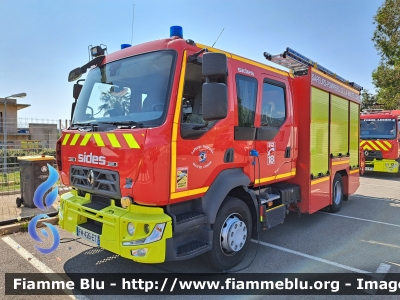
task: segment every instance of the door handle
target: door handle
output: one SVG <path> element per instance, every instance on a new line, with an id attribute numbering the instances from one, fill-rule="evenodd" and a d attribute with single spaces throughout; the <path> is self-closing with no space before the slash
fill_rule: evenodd
<path id="1" fill-rule="evenodd" d="M 291 147 L 287 147 L 285 151 L 284 158 L 290 158 Z"/>

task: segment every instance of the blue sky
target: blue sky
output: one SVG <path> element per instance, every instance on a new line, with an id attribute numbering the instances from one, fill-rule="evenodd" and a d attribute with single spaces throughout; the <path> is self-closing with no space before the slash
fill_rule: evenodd
<path id="1" fill-rule="evenodd" d="M 67 81 L 68 73 L 73 69 L 88 62 L 88 45 L 106 44 L 109 53 L 117 51 L 123 43 L 137 44 L 156 39 L 168 37 L 170 25 L 182 25 L 184 38 L 212 46 L 223 28 L 224 31 L 214 47 L 265 63 L 263 52 L 278 54 L 290 47 L 348 80 L 353 81 L 373 92 L 371 74 L 379 62 L 379 56 L 371 40 L 375 28 L 373 17 L 384 0 L 240 0 L 199 1 L 157 0 L 87 0 L 83 1 L 71 0 L 0 0 L 1 23 L 0 28 L 1 45 L 0 66 L 0 98 L 26 91 L 27 97 L 17 101 L 32 105 L 20 111 L 18 117 L 45 119 L 69 119 L 72 100 L 72 84 Z"/>

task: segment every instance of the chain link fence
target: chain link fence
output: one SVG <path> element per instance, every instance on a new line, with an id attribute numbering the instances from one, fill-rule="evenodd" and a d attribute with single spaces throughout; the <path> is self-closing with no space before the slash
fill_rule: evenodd
<path id="1" fill-rule="evenodd" d="M 24 216 L 24 208 L 18 208 L 16 204 L 16 198 L 21 196 L 21 186 L 20 169 L 18 157 L 37 155 L 47 155 L 56 157 L 56 143 L 61 134 L 61 131 L 69 126 L 69 120 L 57 120 L 26 118 L 18 118 L 16 119 L 7 119 L 7 122 L 0 122 L 0 222 L 7 220 Z M 68 190 L 68 187 L 64 186 L 58 181 L 59 192 Z M 56 168 L 55 161 L 53 166 Z M 25 208 L 25 214 L 27 213 Z"/>

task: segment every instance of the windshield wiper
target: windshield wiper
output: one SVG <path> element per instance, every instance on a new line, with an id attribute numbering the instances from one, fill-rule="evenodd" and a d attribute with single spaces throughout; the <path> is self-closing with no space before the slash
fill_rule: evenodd
<path id="1" fill-rule="evenodd" d="M 143 124 L 135 121 L 117 121 L 113 122 L 98 122 L 102 124 L 120 125 L 122 126 L 119 128 L 135 128 L 135 127 L 139 128 L 143 128 Z M 121 127 L 123 126 L 128 126 L 126 127 Z"/>
<path id="2" fill-rule="evenodd" d="M 96 131 L 95 128 L 99 125 L 96 123 L 72 123 L 70 127 L 67 129 L 72 130 L 76 130 L 88 132 L 92 131 Z"/>
<path id="3" fill-rule="evenodd" d="M 78 126 L 89 126 L 96 125 L 98 124 L 88 123 L 73 123 L 70 125 L 75 126 L 75 125 Z"/>

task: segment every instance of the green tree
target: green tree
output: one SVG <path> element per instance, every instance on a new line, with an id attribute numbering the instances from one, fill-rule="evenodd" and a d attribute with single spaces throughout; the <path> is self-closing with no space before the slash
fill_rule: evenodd
<path id="1" fill-rule="evenodd" d="M 382 104 L 385 109 L 396 109 L 400 107 L 400 0 L 385 0 L 381 7 L 379 7 L 374 19 L 374 24 L 376 24 L 376 28 L 372 40 L 381 57 L 380 65 L 372 72 L 373 83 L 377 89 L 377 93 L 376 97 L 378 102 Z"/>
<path id="2" fill-rule="evenodd" d="M 368 92 L 367 88 L 366 90 L 362 90 L 361 95 L 361 110 L 375 108 L 376 102 L 376 96 Z"/>

